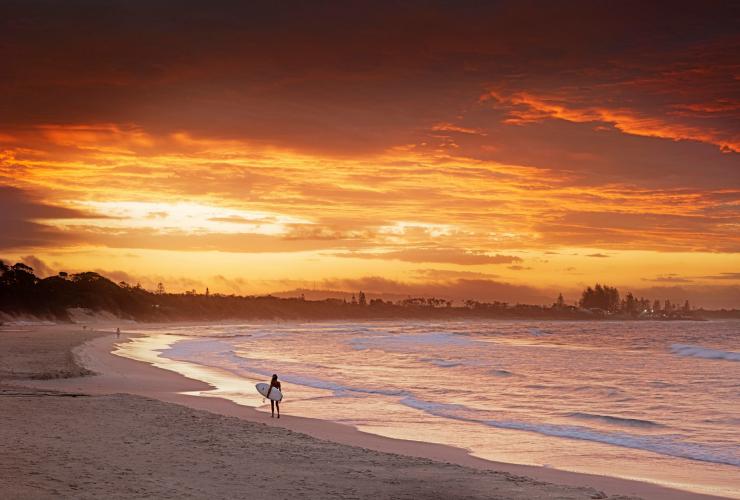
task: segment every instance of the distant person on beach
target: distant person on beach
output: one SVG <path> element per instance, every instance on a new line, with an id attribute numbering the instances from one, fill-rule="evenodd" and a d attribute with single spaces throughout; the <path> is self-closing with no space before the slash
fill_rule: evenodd
<path id="1" fill-rule="evenodd" d="M 119 338 L 120 338 L 120 328 L 117 328 L 116 331 L 116 337 Z"/>
<path id="2" fill-rule="evenodd" d="M 277 374 L 273 374 L 269 388 L 267 394 L 268 400 L 271 391 L 274 388 L 281 390 L 281 384 L 278 380 Z M 273 419 L 275 415 L 275 409 L 277 406 L 277 418 L 280 418 L 279 402 L 275 401 L 271 399 L 271 405 L 272 415 Z"/>

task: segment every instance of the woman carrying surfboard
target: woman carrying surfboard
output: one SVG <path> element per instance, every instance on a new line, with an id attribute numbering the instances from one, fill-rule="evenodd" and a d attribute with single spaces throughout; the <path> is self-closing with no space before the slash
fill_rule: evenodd
<path id="1" fill-rule="evenodd" d="M 272 417 L 274 418 L 275 414 L 275 408 L 277 405 L 277 418 L 280 418 L 279 402 L 269 398 L 270 393 L 274 388 L 281 392 L 281 385 L 278 379 L 277 374 L 273 374 L 269 388 L 266 396 L 271 402 Z"/>

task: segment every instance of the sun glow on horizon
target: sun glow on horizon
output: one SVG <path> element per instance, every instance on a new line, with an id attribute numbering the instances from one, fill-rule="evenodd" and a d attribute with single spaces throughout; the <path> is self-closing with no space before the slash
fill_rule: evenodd
<path id="1" fill-rule="evenodd" d="M 90 213 L 89 218 L 50 219 L 45 222 L 63 228 L 82 225 L 114 229 L 146 228 L 163 233 L 173 232 L 190 233 L 213 233 L 236 234 L 248 232 L 256 234 L 273 235 L 286 234 L 288 225 L 303 224 L 313 224 L 308 219 L 262 211 L 251 211 L 192 202 L 98 201 L 66 201 L 66 206 L 79 208 Z"/>

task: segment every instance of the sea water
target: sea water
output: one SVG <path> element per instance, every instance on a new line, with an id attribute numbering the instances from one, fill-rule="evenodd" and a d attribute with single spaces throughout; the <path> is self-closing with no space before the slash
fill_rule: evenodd
<path id="1" fill-rule="evenodd" d="M 148 336 L 122 345 L 119 354 L 139 359 L 156 357 L 158 365 L 213 384 L 217 388 L 200 395 L 224 397 L 269 411 L 253 385 L 278 373 L 285 395 L 282 413 L 332 420 L 383 436 L 445 444 L 468 449 L 475 457 L 641 480 L 694 491 L 740 498 L 740 321 L 679 322 L 405 321 L 366 322 L 258 323 L 167 327 L 147 331 Z"/>

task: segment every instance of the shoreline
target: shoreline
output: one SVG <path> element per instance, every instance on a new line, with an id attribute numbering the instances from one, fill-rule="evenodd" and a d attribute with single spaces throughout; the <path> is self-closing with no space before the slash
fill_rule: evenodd
<path id="1" fill-rule="evenodd" d="M 285 415 L 279 420 L 270 418 L 269 414 L 221 397 L 195 395 L 191 393 L 213 389 L 209 384 L 148 363 L 118 356 L 112 352 L 117 345 L 140 335 L 126 335 L 117 340 L 114 333 L 93 339 L 74 349 L 75 356 L 81 365 L 99 375 L 80 378 L 36 381 L 23 381 L 22 386 L 99 395 L 119 393 L 133 394 L 186 406 L 195 409 L 283 428 L 328 441 L 378 451 L 460 465 L 481 470 L 504 472 L 556 484 L 578 487 L 591 487 L 613 494 L 640 496 L 647 499 L 703 500 L 727 498 L 677 489 L 641 481 L 566 471 L 536 466 L 521 465 L 498 462 L 472 456 L 466 450 L 447 445 L 390 438 L 364 432 L 348 425 L 313 418 Z"/>

